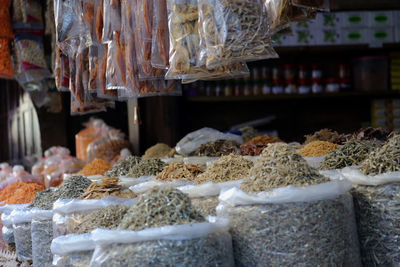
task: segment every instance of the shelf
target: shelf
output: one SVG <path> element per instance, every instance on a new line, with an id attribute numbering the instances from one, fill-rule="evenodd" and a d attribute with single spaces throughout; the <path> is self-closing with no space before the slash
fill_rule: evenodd
<path id="1" fill-rule="evenodd" d="M 362 97 L 371 98 L 400 97 L 400 91 L 375 91 L 367 92 L 356 91 L 352 92 L 332 93 L 299 95 L 300 94 L 284 95 L 273 95 L 251 96 L 241 96 L 237 97 L 233 96 L 204 96 L 190 97 L 186 97 L 186 100 L 190 102 L 227 102 L 260 101 L 284 100 L 311 99 L 316 99 L 339 98 L 348 98 L 350 97 L 355 98 Z"/>

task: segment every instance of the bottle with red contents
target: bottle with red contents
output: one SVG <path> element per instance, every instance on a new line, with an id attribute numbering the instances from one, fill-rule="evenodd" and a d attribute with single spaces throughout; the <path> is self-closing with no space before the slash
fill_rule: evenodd
<path id="1" fill-rule="evenodd" d="M 339 83 L 337 78 L 333 77 L 328 77 L 330 78 L 326 78 L 326 89 L 325 91 L 329 93 L 335 93 L 340 91 Z"/>

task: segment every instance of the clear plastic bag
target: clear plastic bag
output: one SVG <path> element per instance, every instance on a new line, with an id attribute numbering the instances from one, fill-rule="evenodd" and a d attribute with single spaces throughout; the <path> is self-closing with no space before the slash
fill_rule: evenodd
<path id="1" fill-rule="evenodd" d="M 95 267 L 100 266 L 155 266 L 185 266 L 189 265 L 198 266 L 234 266 L 233 258 L 231 238 L 227 230 L 228 225 L 228 221 L 221 220 L 214 223 L 197 223 L 146 229 L 138 232 L 130 231 L 106 230 L 97 229 L 92 232 L 92 237 L 96 244 L 96 247 L 92 259 L 91 266 Z"/>
<path id="2" fill-rule="evenodd" d="M 94 4 L 94 0 L 81 0 L 82 4 L 82 11 L 81 13 L 83 17 L 83 22 L 88 31 L 92 41 L 93 40 L 95 39 L 94 20 L 95 13 Z"/>
<path id="3" fill-rule="evenodd" d="M 69 234 L 71 235 L 60 236 L 55 238 L 52 242 L 51 246 L 51 250 L 54 255 L 53 260 L 53 266 L 62 267 L 68 266 L 69 267 L 89 267 L 95 245 L 91 238 L 91 234 L 83 234 L 79 235 Z"/>
<path id="4" fill-rule="evenodd" d="M 112 41 L 108 42 L 107 62 L 106 81 L 106 86 L 107 90 L 122 89 L 126 88 L 125 59 L 125 40 L 121 34 L 121 30 L 114 30 L 112 38 Z"/>
<path id="5" fill-rule="evenodd" d="M 31 227 L 31 221 L 34 214 L 28 209 L 20 209 L 11 211 L 11 218 L 13 225 L 13 229 L 17 255 L 19 261 L 32 260 L 32 250 Z"/>
<path id="6" fill-rule="evenodd" d="M 55 80 L 57 88 L 60 91 L 69 91 L 69 76 L 70 78 L 69 66 L 68 57 L 63 53 L 61 48 L 59 47 L 58 46 L 56 53 L 55 60 Z"/>
<path id="7" fill-rule="evenodd" d="M 111 99 L 115 99 L 117 96 L 117 91 L 115 90 L 107 90 L 106 78 L 107 68 L 108 44 L 102 45 L 98 47 L 98 61 L 99 66 L 97 78 L 98 89 L 97 92 L 97 96 L 102 98 Z"/>
<path id="8" fill-rule="evenodd" d="M 104 0 L 103 3 L 103 26 L 102 43 L 106 43 L 113 40 L 113 37 L 114 31 L 121 31 L 121 1 L 119 0 Z"/>
<path id="9" fill-rule="evenodd" d="M 155 187 L 165 187 L 163 188 L 170 187 L 178 187 L 193 184 L 193 182 L 185 180 L 162 181 L 160 181 L 162 180 L 150 179 L 148 180 L 129 187 L 130 190 L 132 191 L 136 194 L 142 194 Z"/>
<path id="10" fill-rule="evenodd" d="M 98 54 L 98 47 L 97 45 L 93 45 L 89 47 L 89 73 L 88 90 L 91 91 L 97 92 L 98 86 L 98 78 L 97 80 L 98 74 L 99 65 Z"/>
<path id="11" fill-rule="evenodd" d="M 167 4 L 167 0 L 153 0 L 153 22 L 152 43 L 151 60 L 151 64 L 154 68 L 167 69 L 169 64 L 169 38 L 168 23 Z"/>
<path id="12" fill-rule="evenodd" d="M 4 226 L 2 228 L 2 237 L 4 241 L 4 242 L 9 244 L 11 243 L 15 243 L 13 228 L 12 227 L 8 227 Z"/>
<path id="13" fill-rule="evenodd" d="M 279 57 L 271 46 L 271 41 L 268 22 L 268 16 L 265 6 L 261 0 L 254 1 L 240 0 L 199 0 L 199 31 L 201 42 L 201 51 L 199 55 L 199 60 L 201 65 L 205 64 L 209 70 L 210 69 L 237 62 L 273 58 Z"/>
<path id="14" fill-rule="evenodd" d="M 226 134 L 214 129 L 206 127 L 195 131 L 188 134 L 179 141 L 176 146 L 176 150 L 179 154 L 184 155 L 188 155 L 195 151 L 200 145 L 208 142 L 217 140 L 221 139 L 226 140 L 231 140 L 236 142 L 242 145 L 243 141 L 240 136 L 228 133 Z"/>
<path id="15" fill-rule="evenodd" d="M 256 194 L 248 194 L 236 188 L 228 189 L 219 195 L 220 204 L 217 208 L 217 215 L 231 218 L 231 231 L 236 266 L 254 266 L 261 262 L 266 265 L 276 265 L 280 266 L 301 265 L 314 266 L 318 265 L 361 266 L 357 234 L 352 197 L 348 192 L 351 187 L 348 181 L 334 181 L 313 186 L 299 187 L 288 186 Z"/>
<path id="16" fill-rule="evenodd" d="M 310 8 L 323 11 L 330 11 L 330 4 L 329 0 L 291 0 L 292 4 L 295 6 L 306 8 Z"/>
<path id="17" fill-rule="evenodd" d="M 100 137 L 101 129 L 102 127 L 106 127 L 104 121 L 100 119 L 91 118 L 88 122 L 84 124 L 85 128 L 75 135 L 76 153 L 77 158 L 82 160 L 86 162 L 87 160 L 86 155 L 87 157 L 87 148 L 91 142 Z"/>
<path id="18" fill-rule="evenodd" d="M 103 0 L 94 0 L 94 17 L 93 22 L 94 38 L 92 38 L 92 41 L 97 44 L 101 44 L 102 42 L 103 28 L 103 15 L 104 5 Z"/>
<path id="19" fill-rule="evenodd" d="M 31 228 L 32 250 L 32 254 L 33 266 L 48 267 L 52 266 L 52 254 L 50 248 L 53 237 L 52 217 L 53 213 L 52 210 L 34 210 L 34 215 L 31 222 Z"/>
<path id="20" fill-rule="evenodd" d="M 85 216 L 92 212 L 110 205 L 116 205 L 118 204 L 128 206 L 132 205 L 137 199 L 131 199 L 111 197 L 100 199 L 91 199 L 79 200 L 75 199 L 63 200 L 58 200 L 54 203 L 53 210 L 54 214 L 53 219 L 53 236 L 57 237 L 70 234 L 75 234 L 79 226 L 83 222 L 82 220 Z"/>

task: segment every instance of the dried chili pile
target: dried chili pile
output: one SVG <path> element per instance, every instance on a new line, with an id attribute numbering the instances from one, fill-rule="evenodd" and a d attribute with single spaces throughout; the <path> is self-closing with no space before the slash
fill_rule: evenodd
<path id="1" fill-rule="evenodd" d="M 79 173 L 79 174 L 87 176 L 94 175 L 102 175 L 112 167 L 110 163 L 102 159 L 96 159 L 84 166 L 84 167 Z"/>
<path id="2" fill-rule="evenodd" d="M 1 205 L 10 204 L 22 204 L 29 203 L 33 201 L 36 194 L 44 189 L 45 188 L 41 185 L 34 183 L 16 182 L 6 187 L 0 194 L 0 201 L 4 201 L 5 202 Z"/>
<path id="3" fill-rule="evenodd" d="M 338 145 L 332 143 L 327 141 L 314 141 L 309 143 L 302 148 L 297 151 L 298 153 L 304 157 L 318 157 L 326 155 L 337 148 L 338 148 Z"/>
<path id="4" fill-rule="evenodd" d="M 247 141 L 247 142 L 240 146 L 240 151 L 241 155 L 255 156 L 259 155 L 268 144 L 273 143 L 280 142 L 284 142 L 279 138 L 275 137 L 271 137 L 267 135 L 262 135 L 264 136 L 258 136 L 251 139 Z"/>

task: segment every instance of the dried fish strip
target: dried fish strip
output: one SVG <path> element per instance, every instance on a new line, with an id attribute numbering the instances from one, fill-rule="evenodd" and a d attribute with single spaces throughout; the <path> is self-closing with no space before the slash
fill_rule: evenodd
<path id="1" fill-rule="evenodd" d="M 318 174 L 316 170 L 309 166 L 302 156 L 299 155 L 294 148 L 286 144 L 278 144 L 270 144 L 262 153 L 259 159 L 255 163 L 249 174 L 250 178 L 245 180 L 241 185 L 241 189 L 247 192 L 256 192 L 267 191 L 274 188 L 284 187 L 288 185 L 297 186 L 302 186 L 313 185 L 329 181 L 329 179 Z"/>
<path id="2" fill-rule="evenodd" d="M 400 214 L 398 207 L 400 204 L 400 184 L 389 184 L 377 186 L 368 186 L 360 185 L 356 186 L 353 192 L 358 233 L 360 241 L 361 255 L 362 262 L 364 266 L 396 266 L 400 265 L 400 253 L 398 233 L 400 232 L 399 218 Z"/>
<path id="3" fill-rule="evenodd" d="M 167 78 L 172 79 L 183 79 L 193 81 L 201 79 L 214 79 L 230 77 L 241 77 L 248 76 L 249 72 L 247 66 L 243 63 L 238 62 L 232 65 L 226 65 L 210 70 L 200 67 L 198 63 L 198 54 L 200 50 L 200 43 L 198 27 L 198 10 L 197 1 L 193 0 L 176 1 L 180 3 L 175 3 L 175 0 L 167 0 L 168 16 L 168 20 L 170 44 L 169 61 L 169 69 L 166 75 Z"/>
<path id="4" fill-rule="evenodd" d="M 330 152 L 323 160 L 320 167 L 321 170 L 325 170 L 340 169 L 349 166 L 357 165 L 361 163 L 369 154 L 375 147 L 374 143 L 369 141 L 360 141 L 356 139 L 352 139 L 347 141 L 344 145 L 337 149 Z"/>
<path id="5" fill-rule="evenodd" d="M 228 155 L 232 153 L 237 154 L 239 153 L 239 144 L 234 141 L 230 140 L 226 140 L 220 139 L 221 140 L 212 141 L 201 145 L 196 149 L 195 154 L 197 156 L 219 157 L 221 156 Z"/>
<path id="6" fill-rule="evenodd" d="M 251 205 L 232 207 L 226 210 L 224 214 L 231 218 L 231 233 L 236 267 L 259 266 L 261 262 L 263 266 L 360 266 L 359 249 L 351 195 L 346 193 L 338 198 L 307 202 L 278 203 L 261 205 Z"/>
<path id="7" fill-rule="evenodd" d="M 122 230 L 127 229 L 137 231 L 153 227 L 158 227 L 166 225 L 189 224 L 187 223 L 201 222 L 205 221 L 204 217 L 199 214 L 197 210 L 192 207 L 190 199 L 187 195 L 176 189 L 170 188 L 153 188 L 141 196 L 140 196 L 135 205 L 130 208 L 119 225 L 118 229 Z"/>
<path id="8" fill-rule="evenodd" d="M 199 30 L 201 42 L 204 42 L 206 50 L 201 52 L 200 59 L 200 64 L 206 63 L 208 70 L 223 65 L 241 61 L 257 60 L 278 57 L 271 45 L 271 39 L 269 34 L 268 17 L 262 0 L 199 0 L 200 32 Z"/>
<path id="9" fill-rule="evenodd" d="M 100 184 L 96 183 L 92 183 L 87 189 L 84 194 L 79 197 L 78 199 L 100 199 L 107 196 L 110 196 L 126 198 L 135 198 L 136 196 L 133 192 L 128 189 L 124 189 L 121 185 L 117 184 L 119 183 L 119 179 L 117 178 L 104 178 L 101 182 Z"/>
<path id="10" fill-rule="evenodd" d="M 248 177 L 250 169 L 253 167 L 253 162 L 246 159 L 242 156 L 233 154 L 222 157 L 216 161 L 212 163 L 210 167 L 206 169 L 206 171 L 197 177 L 194 184 L 201 184 L 206 182 L 211 181 L 216 183 L 229 181 L 242 179 Z"/>
<path id="11" fill-rule="evenodd" d="M 367 175 L 376 175 L 388 172 L 400 171 L 400 134 L 396 133 L 392 133 L 390 137 L 387 142 L 382 145 L 382 146 L 371 152 L 369 156 L 361 163 L 360 168 L 361 172 Z"/>
<path id="12" fill-rule="evenodd" d="M 202 168 L 199 166 L 194 164 L 174 163 L 170 163 L 169 165 L 165 167 L 163 171 L 156 176 L 156 179 L 165 181 L 180 180 L 188 180 L 193 181 L 200 174 L 204 172 Z"/>

